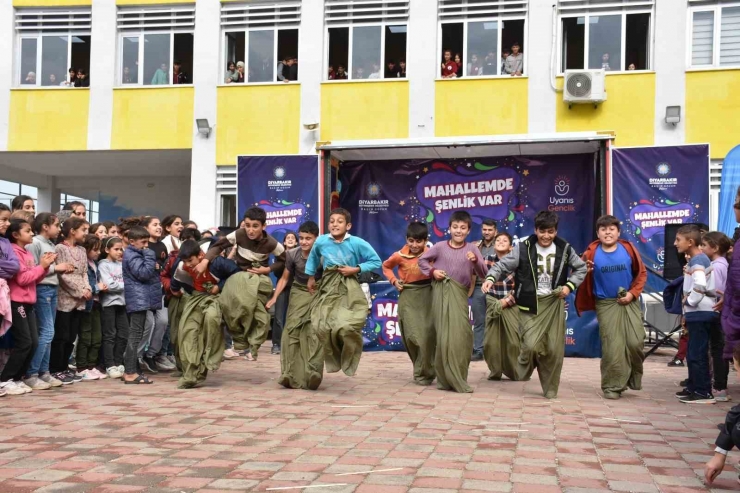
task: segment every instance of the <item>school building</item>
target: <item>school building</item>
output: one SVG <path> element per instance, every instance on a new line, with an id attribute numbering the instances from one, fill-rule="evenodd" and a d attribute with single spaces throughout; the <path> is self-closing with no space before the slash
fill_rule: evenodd
<path id="1" fill-rule="evenodd" d="M 114 219 L 127 214 L 183 214 L 203 227 L 237 224 L 235 164 L 239 155 L 314 154 L 318 143 L 352 140 L 397 139 L 599 131 L 614 132 L 616 147 L 709 143 L 711 147 L 712 220 L 715 224 L 722 159 L 740 140 L 740 1 L 710 0 L 263 0 L 2 0 L 0 10 L 0 201 L 20 190 L 36 196 L 39 210 L 55 210 L 69 196 L 87 199 L 97 219 Z M 577 70 L 593 78 L 593 104 L 570 104 L 564 95 L 579 96 L 583 80 L 576 78 L 564 88 L 564 70 Z M 443 51 L 461 59 L 452 78 L 442 78 Z M 66 85 L 69 67 L 85 72 L 86 81 L 73 88 Z M 230 62 L 243 62 L 243 67 L 227 73 Z M 520 55 L 503 58 L 515 43 Z M 596 94 L 603 81 L 607 97 Z"/>

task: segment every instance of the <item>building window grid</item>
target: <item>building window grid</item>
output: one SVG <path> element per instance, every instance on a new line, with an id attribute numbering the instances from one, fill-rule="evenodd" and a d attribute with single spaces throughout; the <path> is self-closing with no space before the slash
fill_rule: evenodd
<path id="1" fill-rule="evenodd" d="M 32 198 L 37 207 L 38 188 L 16 182 L 12 182 L 4 180 L 0 180 L 0 203 L 7 205 L 10 209 L 12 200 L 19 195 L 26 195 Z"/>
<path id="2" fill-rule="evenodd" d="M 620 10 L 592 12 L 573 14 L 561 14 L 558 18 L 558 44 L 558 74 L 563 75 L 565 70 L 563 56 L 563 49 L 565 41 L 563 34 L 563 19 L 583 18 L 585 23 L 584 30 L 584 68 L 572 70 L 587 70 L 589 58 L 590 19 L 594 17 L 610 16 L 621 15 L 620 63 L 620 70 L 611 70 L 607 73 L 622 73 L 627 71 L 628 65 L 626 61 L 626 41 L 627 16 L 635 14 L 649 14 L 648 41 L 648 57 L 647 68 L 643 70 L 635 70 L 629 72 L 648 72 L 652 71 L 653 52 L 654 45 L 653 38 L 653 32 L 654 13 L 652 8 L 649 9 Z"/>
<path id="3" fill-rule="evenodd" d="M 328 71 L 330 64 L 330 29 L 348 28 L 349 32 L 348 37 L 348 54 L 346 71 L 348 78 L 343 80 L 331 80 L 331 82 L 346 82 L 350 80 L 394 80 L 384 78 L 385 68 L 385 61 L 386 29 L 393 27 L 404 27 L 407 33 L 406 44 L 403 51 L 407 54 L 408 44 L 408 25 L 407 21 L 400 22 L 390 21 L 385 22 L 357 22 L 337 24 L 327 24 L 325 30 L 325 52 L 324 79 L 328 81 Z M 380 47 L 380 73 L 381 77 L 378 79 L 370 79 L 366 78 L 358 79 L 354 77 L 353 57 L 354 37 L 354 27 L 379 27 L 381 32 Z M 408 72 L 408 63 L 407 65 L 407 74 Z"/>
<path id="4" fill-rule="evenodd" d="M 243 61 L 245 65 L 244 83 L 250 84 L 283 83 L 277 81 L 277 63 L 278 65 L 279 33 L 282 31 L 297 31 L 298 27 L 284 27 L 253 27 L 245 29 L 222 29 L 222 59 L 220 80 L 224 83 L 224 77 L 227 71 L 229 63 Z M 250 65 L 249 60 L 249 50 L 250 32 L 269 32 L 273 32 L 273 51 L 271 65 L 272 63 L 272 76 L 270 81 L 249 81 L 249 69 Z M 235 60 L 229 60 L 229 48 L 227 38 L 229 34 L 239 34 L 244 33 L 244 51 L 242 59 L 237 55 Z M 297 57 L 298 52 L 291 54 Z"/>
<path id="5" fill-rule="evenodd" d="M 175 36 L 179 34 L 188 34 L 194 37 L 194 30 L 180 29 L 174 30 L 167 29 L 163 30 L 149 30 L 138 32 L 123 32 L 119 35 L 118 66 L 117 85 L 121 87 L 142 86 L 162 87 L 163 86 L 173 86 L 172 78 L 173 68 L 173 64 L 176 59 L 175 50 Z M 145 81 L 145 71 L 146 67 L 145 52 L 146 36 L 168 34 L 169 36 L 169 55 L 167 76 L 168 76 L 167 84 L 147 84 Z M 124 44 L 127 39 L 136 39 L 138 49 L 137 68 L 137 77 L 136 82 L 123 83 L 124 67 Z M 192 85 L 193 72 L 190 74 L 191 80 L 186 84 L 179 85 Z"/>
<path id="6" fill-rule="evenodd" d="M 60 210 L 69 202 L 76 201 L 80 202 L 86 207 L 86 219 L 89 223 L 93 224 L 99 221 L 99 201 L 90 200 L 68 194 L 62 193 L 60 196 Z"/>
<path id="7" fill-rule="evenodd" d="M 687 17 L 687 31 L 689 40 L 687 54 L 687 67 L 703 69 L 710 68 L 735 68 L 740 67 L 740 57 L 736 63 L 721 64 L 722 50 L 722 45 L 723 15 L 727 9 L 736 9 L 740 10 L 740 2 L 721 2 L 717 4 L 690 6 Z M 702 63 L 694 63 L 694 16 L 698 13 L 712 14 L 712 42 L 711 46 L 712 54 L 711 56 L 712 60 L 710 64 Z M 739 26 L 736 36 L 740 37 L 740 28 Z"/>

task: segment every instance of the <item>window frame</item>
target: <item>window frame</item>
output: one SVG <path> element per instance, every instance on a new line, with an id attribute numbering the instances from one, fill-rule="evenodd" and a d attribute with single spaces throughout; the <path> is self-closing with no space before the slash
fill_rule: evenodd
<path id="1" fill-rule="evenodd" d="M 192 34 L 194 39 L 194 29 L 179 29 L 168 28 L 164 29 L 126 30 L 118 30 L 118 39 L 116 77 L 114 88 L 148 88 L 152 87 L 156 88 L 169 87 L 186 87 L 193 86 L 193 82 L 194 74 L 190 74 L 190 81 L 186 84 L 173 84 L 171 78 L 175 56 L 174 51 L 174 36 L 177 34 Z M 143 74 L 144 70 L 144 36 L 154 34 L 170 34 L 170 44 L 169 71 L 168 84 L 160 85 L 144 84 Z M 122 81 L 123 69 L 123 46 L 124 38 L 134 38 L 138 38 L 139 47 L 138 56 L 138 76 L 137 83 L 132 83 L 124 84 Z M 193 44 L 193 53 L 194 51 L 194 42 Z"/>
<path id="2" fill-rule="evenodd" d="M 605 74 L 623 74 L 646 73 L 654 72 L 653 66 L 655 45 L 654 34 L 655 11 L 654 7 L 649 8 L 630 10 L 615 10 L 599 12 L 573 13 L 574 14 L 558 14 L 557 37 L 557 75 L 563 77 L 565 70 L 597 70 L 588 68 L 590 24 L 589 17 L 597 17 L 618 15 L 622 15 L 620 49 L 620 58 L 622 66 L 619 70 L 610 70 Z M 635 70 L 631 71 L 627 70 L 626 61 L 626 38 L 627 16 L 636 14 L 650 14 L 648 39 L 650 44 L 648 51 L 649 53 L 649 59 L 648 68 L 641 70 Z M 566 18 L 578 18 L 583 16 L 585 20 L 584 35 L 584 63 L 585 67 L 581 69 L 563 69 L 563 35 L 562 20 Z"/>
<path id="3" fill-rule="evenodd" d="M 391 78 L 385 79 L 385 50 L 386 28 L 394 26 L 406 26 L 406 41 L 405 52 L 408 55 L 408 51 L 410 26 L 409 20 L 406 19 L 402 22 L 385 21 L 375 22 L 356 22 L 329 24 L 325 23 L 324 53 L 323 72 L 322 83 L 327 82 L 336 83 L 359 82 L 375 82 L 393 80 L 408 80 L 409 72 L 408 56 L 407 57 L 407 75 L 405 79 Z M 354 35 L 353 27 L 380 27 L 381 31 L 380 48 L 380 63 L 381 77 L 377 79 L 356 79 L 352 78 L 353 61 L 352 59 Z M 346 71 L 348 75 L 348 79 L 328 79 L 329 58 L 330 44 L 330 29 L 335 29 L 338 28 L 349 28 L 348 41 L 348 48 L 347 52 L 348 56 Z"/>
<path id="4" fill-rule="evenodd" d="M 274 26 L 269 26 L 234 29 L 229 29 L 221 28 L 221 58 L 219 80 L 218 86 L 232 87 L 230 86 L 253 85 L 284 84 L 286 82 L 277 81 L 278 47 L 278 41 L 279 31 L 294 30 L 298 32 L 298 43 L 300 46 L 300 31 L 299 27 L 294 25 L 280 27 Z M 249 50 L 249 32 L 253 31 L 274 31 L 273 42 L 273 69 L 272 80 L 268 82 L 251 82 L 248 80 L 249 64 L 248 58 Z M 227 54 L 228 46 L 226 40 L 226 36 L 230 33 L 244 33 L 245 39 L 244 58 L 243 60 L 234 60 L 234 63 L 241 61 L 245 62 L 245 79 L 244 83 L 225 83 L 224 79 L 228 66 Z M 300 76 L 298 81 L 290 81 L 291 84 L 300 83 Z M 298 50 L 296 50 L 295 56 L 298 57 Z"/>
<path id="5" fill-rule="evenodd" d="M 502 44 L 503 24 L 507 21 L 514 21 L 523 20 L 524 22 L 522 43 L 526 46 L 528 45 L 528 28 L 529 26 L 527 13 L 520 15 L 515 15 L 503 17 L 485 17 L 465 19 L 443 20 L 438 20 L 437 51 L 438 58 L 444 48 L 442 45 L 442 25 L 463 23 L 463 50 L 461 55 L 463 64 L 463 75 L 460 79 L 476 80 L 480 79 L 505 78 L 513 78 L 511 74 L 501 74 L 501 64 L 497 63 L 497 75 L 468 76 L 467 71 L 467 62 L 464 60 L 468 52 L 468 23 L 493 22 L 497 22 L 497 38 L 498 56 L 500 57 L 502 50 Z M 436 73 L 435 80 L 458 80 L 459 78 L 446 79 L 442 78 L 440 68 L 441 60 L 437 58 L 436 65 Z M 524 52 L 520 52 L 524 55 L 523 68 L 523 75 L 516 78 L 528 76 L 528 58 Z"/>
<path id="6" fill-rule="evenodd" d="M 725 8 L 740 8 L 740 2 L 719 3 L 715 5 L 697 6 L 689 6 L 687 18 L 687 30 L 688 38 L 686 58 L 686 70 L 691 71 L 714 70 L 730 70 L 740 68 L 740 63 L 724 66 L 720 65 L 721 41 L 721 30 L 722 10 Z M 712 64 L 696 65 L 692 65 L 693 37 L 693 18 L 695 12 L 712 12 L 713 16 L 713 28 L 712 39 L 713 45 Z"/>
<path id="7" fill-rule="evenodd" d="M 43 86 L 41 83 L 44 75 L 42 66 L 43 46 L 43 37 L 58 37 L 67 36 L 67 59 L 64 72 L 65 80 L 68 75 L 68 68 L 71 67 L 72 47 L 72 37 L 77 36 L 89 36 L 92 44 L 92 33 L 87 31 L 74 32 L 70 31 L 54 33 L 45 33 L 37 31 L 29 33 L 17 33 L 16 38 L 17 44 L 16 55 L 17 59 L 15 70 L 13 88 L 27 89 L 38 88 L 42 89 L 59 88 L 69 88 L 66 86 L 62 86 L 61 82 L 55 86 Z M 22 39 L 35 39 L 37 43 L 36 63 L 35 72 L 37 77 L 35 85 L 21 83 L 22 71 Z M 88 77 L 90 77 L 89 71 L 88 69 Z"/>

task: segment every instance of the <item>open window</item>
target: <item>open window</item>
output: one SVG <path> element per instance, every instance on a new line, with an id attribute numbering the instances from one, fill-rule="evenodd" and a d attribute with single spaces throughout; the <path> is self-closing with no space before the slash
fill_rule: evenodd
<path id="1" fill-rule="evenodd" d="M 691 32 L 690 40 L 689 66 L 699 68 L 740 67 L 740 18 L 740 2 L 734 2 L 710 6 L 698 6 L 689 10 L 690 28 Z"/>
<path id="2" fill-rule="evenodd" d="M 60 10 L 56 9 L 17 9 L 15 17 L 18 40 L 18 60 L 15 81 L 18 86 L 65 87 L 74 87 L 78 74 L 82 75 L 77 87 L 89 87 L 89 76 L 91 40 L 91 9 Z M 69 75 L 74 71 L 74 76 Z"/>
<path id="3" fill-rule="evenodd" d="M 119 8 L 118 15 L 119 45 L 118 83 L 123 86 L 130 85 L 168 85 L 191 84 L 193 75 L 193 51 L 195 16 L 194 6 L 175 6 L 163 8 Z"/>
<path id="4" fill-rule="evenodd" d="M 503 5 L 498 1 L 475 0 L 440 0 L 438 14 L 440 22 L 441 39 L 438 77 L 447 78 L 489 76 L 519 76 L 525 74 L 524 63 L 524 46 L 526 34 L 526 19 L 528 4 L 526 0 L 509 2 Z"/>
<path id="5" fill-rule="evenodd" d="M 388 0 L 370 4 L 359 0 L 327 0 L 325 6 L 325 14 L 327 25 L 327 47 L 326 76 L 327 80 L 402 78 L 406 77 L 406 63 L 408 0 Z"/>

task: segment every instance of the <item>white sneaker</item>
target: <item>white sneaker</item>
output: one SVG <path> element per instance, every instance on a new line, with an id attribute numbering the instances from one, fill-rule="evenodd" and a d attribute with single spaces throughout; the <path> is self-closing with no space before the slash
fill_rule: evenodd
<path id="1" fill-rule="evenodd" d="M 85 370 L 76 374 L 80 377 L 81 377 L 82 381 L 92 381 L 100 379 L 93 373 L 89 370 Z"/>
<path id="2" fill-rule="evenodd" d="M 125 367 L 124 365 L 120 365 L 117 367 L 122 376 L 124 373 L 125 375 Z"/>
<path id="3" fill-rule="evenodd" d="M 111 367 L 106 370 L 107 375 L 112 379 L 117 379 L 121 378 L 124 374 L 120 371 L 120 367 L 114 367 L 116 366 L 112 367 Z"/>
<path id="4" fill-rule="evenodd" d="M 10 380 L 5 382 L 0 383 L 0 389 L 5 390 L 6 394 L 11 395 L 22 395 L 27 392 L 22 388 L 17 385 L 15 381 Z"/>
<path id="5" fill-rule="evenodd" d="M 109 378 L 107 374 L 107 373 L 100 372 L 97 368 L 92 369 L 94 370 L 90 370 L 94 375 L 98 376 L 98 379 L 101 380 Z"/>
<path id="6" fill-rule="evenodd" d="M 61 387 L 64 383 L 54 377 L 49 373 L 44 373 L 39 376 L 39 379 L 47 383 L 52 387 Z"/>
<path id="7" fill-rule="evenodd" d="M 23 382 L 25 386 L 27 386 L 33 390 L 47 390 L 51 388 L 51 386 L 49 383 L 45 382 L 35 375 L 34 375 L 27 379 Z"/>
<path id="8" fill-rule="evenodd" d="M 29 386 L 27 385 L 22 381 L 18 381 L 17 380 L 16 385 L 25 391 L 25 393 L 30 393 L 34 390 Z"/>

